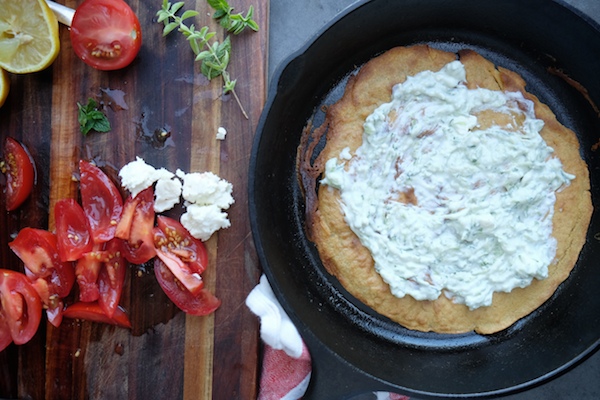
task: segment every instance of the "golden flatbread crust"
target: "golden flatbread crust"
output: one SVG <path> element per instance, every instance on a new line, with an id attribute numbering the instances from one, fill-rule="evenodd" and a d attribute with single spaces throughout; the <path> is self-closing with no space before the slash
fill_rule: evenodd
<path id="1" fill-rule="evenodd" d="M 388 286 L 374 269 L 374 262 L 368 249 L 364 247 L 345 221 L 339 204 L 340 198 L 338 190 L 325 185 L 319 186 L 317 200 L 307 202 L 307 231 L 310 238 L 316 245 L 325 268 L 354 296 L 377 312 L 410 329 L 443 333 L 458 333 L 472 331 L 488 334 L 505 329 L 543 304 L 569 275 L 577 260 L 585 241 L 592 210 L 588 169 L 579 152 L 579 143 L 574 133 L 559 123 L 551 110 L 533 95 L 525 91 L 525 81 L 516 73 L 496 66 L 473 51 L 465 50 L 457 54 L 434 49 L 424 45 L 393 48 L 365 64 L 358 73 L 350 78 L 342 99 L 328 108 L 325 123 L 315 131 L 326 132 L 326 145 L 313 165 L 308 167 L 310 176 L 315 179 L 323 172 L 324 164 L 330 158 L 337 157 L 342 149 L 349 147 L 352 153 L 362 144 L 363 122 L 379 105 L 390 101 L 392 86 L 423 70 L 439 71 L 446 64 L 458 58 L 465 66 L 468 86 L 507 91 L 519 91 L 535 103 L 535 114 L 546 123 L 540 134 L 562 162 L 565 171 L 577 176 L 568 187 L 557 193 L 553 223 L 553 235 L 557 240 L 557 251 L 555 260 L 549 267 L 548 279 L 534 280 L 530 286 L 507 293 L 494 293 L 492 306 L 470 310 L 464 305 L 453 303 L 443 295 L 434 301 L 418 301 L 408 295 L 403 298 L 393 297 Z M 480 121 L 497 118 L 502 115 L 480 116 Z"/>

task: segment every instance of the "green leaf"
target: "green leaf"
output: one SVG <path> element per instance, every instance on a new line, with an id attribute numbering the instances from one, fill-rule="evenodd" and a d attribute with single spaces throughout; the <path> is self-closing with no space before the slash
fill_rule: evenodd
<path id="1" fill-rule="evenodd" d="M 167 24 L 166 24 L 163 30 L 163 36 L 165 36 L 172 32 L 175 29 L 179 27 L 179 24 L 176 22 L 171 22 Z"/>
<path id="2" fill-rule="evenodd" d="M 180 2 L 175 3 L 171 6 L 170 11 L 173 14 L 177 13 L 184 5 L 186 3 L 182 1 Z"/>
<path id="3" fill-rule="evenodd" d="M 95 100 L 89 97 L 88 102 L 85 106 L 77 102 L 78 110 L 78 121 L 80 125 L 80 130 L 83 135 L 87 135 L 92 130 L 99 132 L 108 132 L 111 128 L 110 124 L 106 116 L 102 112 L 97 109 L 98 105 Z"/>
<path id="4" fill-rule="evenodd" d="M 194 10 L 186 10 L 180 17 L 182 21 L 189 18 L 197 16 L 200 13 Z"/>

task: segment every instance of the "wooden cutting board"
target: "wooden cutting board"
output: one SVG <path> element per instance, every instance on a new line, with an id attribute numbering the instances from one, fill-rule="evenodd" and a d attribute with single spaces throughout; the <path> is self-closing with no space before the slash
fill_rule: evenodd
<path id="1" fill-rule="evenodd" d="M 58 59 L 45 71 L 27 75 L 12 75 L 9 98 L 0 111 L 0 140 L 8 135 L 21 141 L 29 148 L 37 168 L 37 183 L 31 196 L 16 212 L 0 212 L 1 267 L 22 271 L 22 265 L 7 245 L 22 227 L 52 228 L 53 220 L 50 211 L 58 199 L 77 196 L 77 164 L 79 159 L 93 160 L 116 181 L 118 169 L 139 155 L 154 166 L 193 172 L 212 171 L 233 184 L 235 203 L 228 211 L 231 227 L 221 231 L 206 242 L 211 262 L 204 276 L 207 286 L 222 300 L 222 306 L 208 317 L 189 316 L 178 310 L 165 296 L 156 282 L 151 264 L 130 267 L 121 303 L 128 312 L 133 325 L 131 330 L 91 322 L 66 320 L 57 329 L 43 321 L 35 337 L 27 345 L 11 345 L 0 354 L 0 398 L 62 399 L 256 399 L 259 364 L 258 319 L 245 307 L 245 298 L 258 281 L 260 271 L 250 231 L 248 212 L 247 179 L 249 159 L 254 133 L 266 97 L 268 18 L 269 0 L 230 0 L 236 12 L 245 12 L 252 4 L 261 30 L 231 37 L 232 55 L 229 73 L 237 82 L 236 89 L 249 118 L 243 116 L 233 98 L 222 95 L 221 79 L 209 81 L 200 74 L 189 45 L 179 31 L 164 37 L 155 16 L 162 0 L 128 0 L 140 20 L 143 36 L 143 46 L 136 60 L 124 70 L 109 72 L 96 71 L 79 60 L 73 53 L 67 28 L 60 26 L 61 49 Z M 85 103 L 90 97 L 102 103 L 112 126 L 112 132 L 81 135 L 77 119 L 77 102 Z M 223 30 L 210 18 L 211 11 L 205 0 L 187 1 L 184 9 L 196 9 L 199 13 L 194 22 L 197 27 L 208 25 L 223 39 Z M 155 141 L 155 135 L 163 129 L 171 135 L 166 142 Z M 225 141 L 216 140 L 215 135 L 220 125 L 228 131 Z M 82 1 L 68 0 L 63 3 L 74 9 Z"/>

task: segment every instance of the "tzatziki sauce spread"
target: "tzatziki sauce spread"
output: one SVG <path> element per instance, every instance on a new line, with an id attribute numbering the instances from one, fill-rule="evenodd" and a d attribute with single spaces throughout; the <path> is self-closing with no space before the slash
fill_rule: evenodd
<path id="1" fill-rule="evenodd" d="M 556 240 L 551 236 L 556 191 L 567 185 L 574 177 L 563 170 L 561 162 L 539 134 L 545 123 L 534 115 L 534 103 L 519 93 L 467 88 L 465 68 L 460 61 L 453 61 L 437 72 L 423 71 L 394 86 L 391 101 L 378 107 L 365 121 L 362 144 L 352 155 L 348 147 L 337 157 L 327 160 L 324 177 L 319 183 L 340 190 L 340 205 L 346 222 L 372 255 L 376 270 L 398 298 L 409 295 L 418 300 L 434 300 L 443 294 L 453 301 L 473 309 L 491 304 L 493 292 L 510 292 L 513 288 L 529 286 L 533 279 L 545 279 L 556 252 Z M 505 125 L 481 126 L 476 115 L 486 110 L 503 113 L 511 117 Z"/>

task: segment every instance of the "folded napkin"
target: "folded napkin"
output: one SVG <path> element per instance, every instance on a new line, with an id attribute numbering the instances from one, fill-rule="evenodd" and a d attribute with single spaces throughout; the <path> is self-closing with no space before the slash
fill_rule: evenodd
<path id="1" fill-rule="evenodd" d="M 295 327 L 277 300 L 265 275 L 261 275 L 259 284 L 251 291 L 246 300 L 246 304 L 250 310 L 260 318 L 260 334 L 264 344 L 263 359 L 258 400 L 297 400 L 302 398 L 309 384 L 311 373 L 311 359 L 307 348 Z M 406 396 L 385 392 L 374 392 L 375 398 L 379 400 L 410 400 Z"/>

